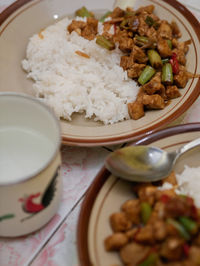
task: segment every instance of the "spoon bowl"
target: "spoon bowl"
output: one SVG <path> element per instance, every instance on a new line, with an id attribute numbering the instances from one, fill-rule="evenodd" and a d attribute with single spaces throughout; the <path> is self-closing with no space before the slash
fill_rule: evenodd
<path id="1" fill-rule="evenodd" d="M 120 149 L 113 152 L 106 158 L 105 165 L 108 170 L 114 175 L 130 181 L 143 182 L 151 182 L 160 180 L 168 176 L 172 170 L 174 165 L 176 161 L 181 155 L 187 151 L 192 149 L 200 145 L 200 138 L 186 144 L 176 151 L 170 153 L 163 150 L 155 147 L 141 146 L 131 146 Z"/>

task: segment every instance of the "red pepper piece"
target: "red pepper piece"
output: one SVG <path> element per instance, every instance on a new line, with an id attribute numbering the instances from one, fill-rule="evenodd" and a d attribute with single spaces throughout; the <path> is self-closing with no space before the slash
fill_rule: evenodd
<path id="1" fill-rule="evenodd" d="M 183 246 L 183 251 L 185 255 L 185 256 L 189 256 L 190 247 L 186 242 Z"/>
<path id="2" fill-rule="evenodd" d="M 179 64 L 178 60 L 177 55 L 176 53 L 173 53 L 171 57 L 170 62 L 172 66 L 172 70 L 174 74 L 178 74 L 179 72 Z"/>
<path id="3" fill-rule="evenodd" d="M 170 201 L 170 197 L 166 194 L 162 194 L 164 195 L 161 195 L 160 200 L 164 203 L 166 204 L 167 203 Z"/>

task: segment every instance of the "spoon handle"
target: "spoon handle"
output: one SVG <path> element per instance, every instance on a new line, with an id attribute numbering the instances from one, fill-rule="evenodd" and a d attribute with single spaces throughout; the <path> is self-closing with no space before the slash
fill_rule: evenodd
<path id="1" fill-rule="evenodd" d="M 178 151 L 178 157 L 187 151 L 188 151 L 200 145 L 200 138 L 196 139 L 195 140 L 188 143 L 181 147 Z"/>

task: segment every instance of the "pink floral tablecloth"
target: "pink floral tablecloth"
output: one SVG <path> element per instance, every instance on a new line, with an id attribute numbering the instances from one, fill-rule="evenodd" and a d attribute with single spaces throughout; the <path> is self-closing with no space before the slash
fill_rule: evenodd
<path id="1" fill-rule="evenodd" d="M 78 265 L 78 259 L 76 247 L 76 227 L 81 203 L 87 189 L 103 164 L 105 158 L 108 153 L 106 149 L 100 147 L 98 148 L 83 148 L 64 146 L 62 148 L 62 167 L 61 172 L 64 184 L 63 189 L 63 198 L 59 210 L 51 222 L 39 231 L 28 236 L 12 239 L 8 239 L 0 238 L 0 266 L 22 266 L 26 265 L 41 266 L 74 266 Z M 181 122 L 182 123 L 195 122 L 200 122 L 200 97 L 187 112 Z M 200 21 L 200 13 L 199 0 L 181 0 L 196 16 Z M 0 0 L 0 13 L 9 5 L 15 1 L 12 0 Z"/>

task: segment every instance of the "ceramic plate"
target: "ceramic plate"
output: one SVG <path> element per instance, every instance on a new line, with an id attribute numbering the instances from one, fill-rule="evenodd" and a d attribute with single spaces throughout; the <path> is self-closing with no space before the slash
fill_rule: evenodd
<path id="1" fill-rule="evenodd" d="M 32 94 L 32 81 L 26 78 L 26 74 L 21 67 L 21 60 L 25 58 L 25 53 L 29 38 L 35 33 L 67 15 L 72 14 L 79 8 L 84 5 L 91 10 L 99 12 L 104 12 L 113 8 L 114 0 L 103 0 L 99 1 L 89 0 L 78 0 L 74 1 L 66 0 L 19 0 L 11 6 L 0 15 L 0 76 L 1 84 L 0 91 L 14 91 Z M 181 97 L 173 100 L 164 110 L 154 111 L 150 111 L 142 118 L 136 121 L 130 120 L 117 123 L 113 125 L 104 125 L 100 123 L 85 119 L 80 115 L 74 115 L 71 122 L 61 120 L 61 126 L 63 143 L 82 146 L 92 146 L 114 144 L 120 143 L 132 140 L 145 135 L 146 133 L 167 125 L 177 118 L 187 110 L 199 95 L 199 89 L 200 83 L 199 79 L 191 79 L 185 88 L 181 90 Z M 179 26 L 183 35 L 182 40 L 192 40 L 187 58 L 187 69 L 193 73 L 200 73 L 200 30 L 198 21 L 195 18 L 184 6 L 173 0 L 135 0 L 135 8 L 143 5 L 154 4 L 156 7 L 156 12 L 158 16 L 169 21 L 175 20 Z"/>
<path id="2" fill-rule="evenodd" d="M 124 181 L 111 175 L 104 167 L 99 173 L 88 191 L 82 206 L 79 218 L 78 229 L 78 245 L 79 257 L 81 266 L 87 266 L 91 265 L 100 266 L 110 266 L 114 265 L 121 266 L 122 264 L 116 252 L 106 252 L 104 249 L 104 239 L 108 236 L 112 234 L 112 231 L 109 224 L 109 216 L 113 213 L 119 211 L 121 206 L 125 201 L 134 197 L 132 189 L 134 185 L 129 182 Z M 156 132 L 135 143 L 136 144 L 156 146 L 164 149 L 168 151 L 172 151 L 178 148 L 182 145 L 197 138 L 200 138 L 200 123 L 190 124 L 173 127 Z M 199 160 L 200 146 L 192 151 L 188 152 L 179 159 L 174 167 L 175 173 L 181 173 L 183 170 L 186 164 L 192 167 L 200 167 L 200 162 Z"/>

